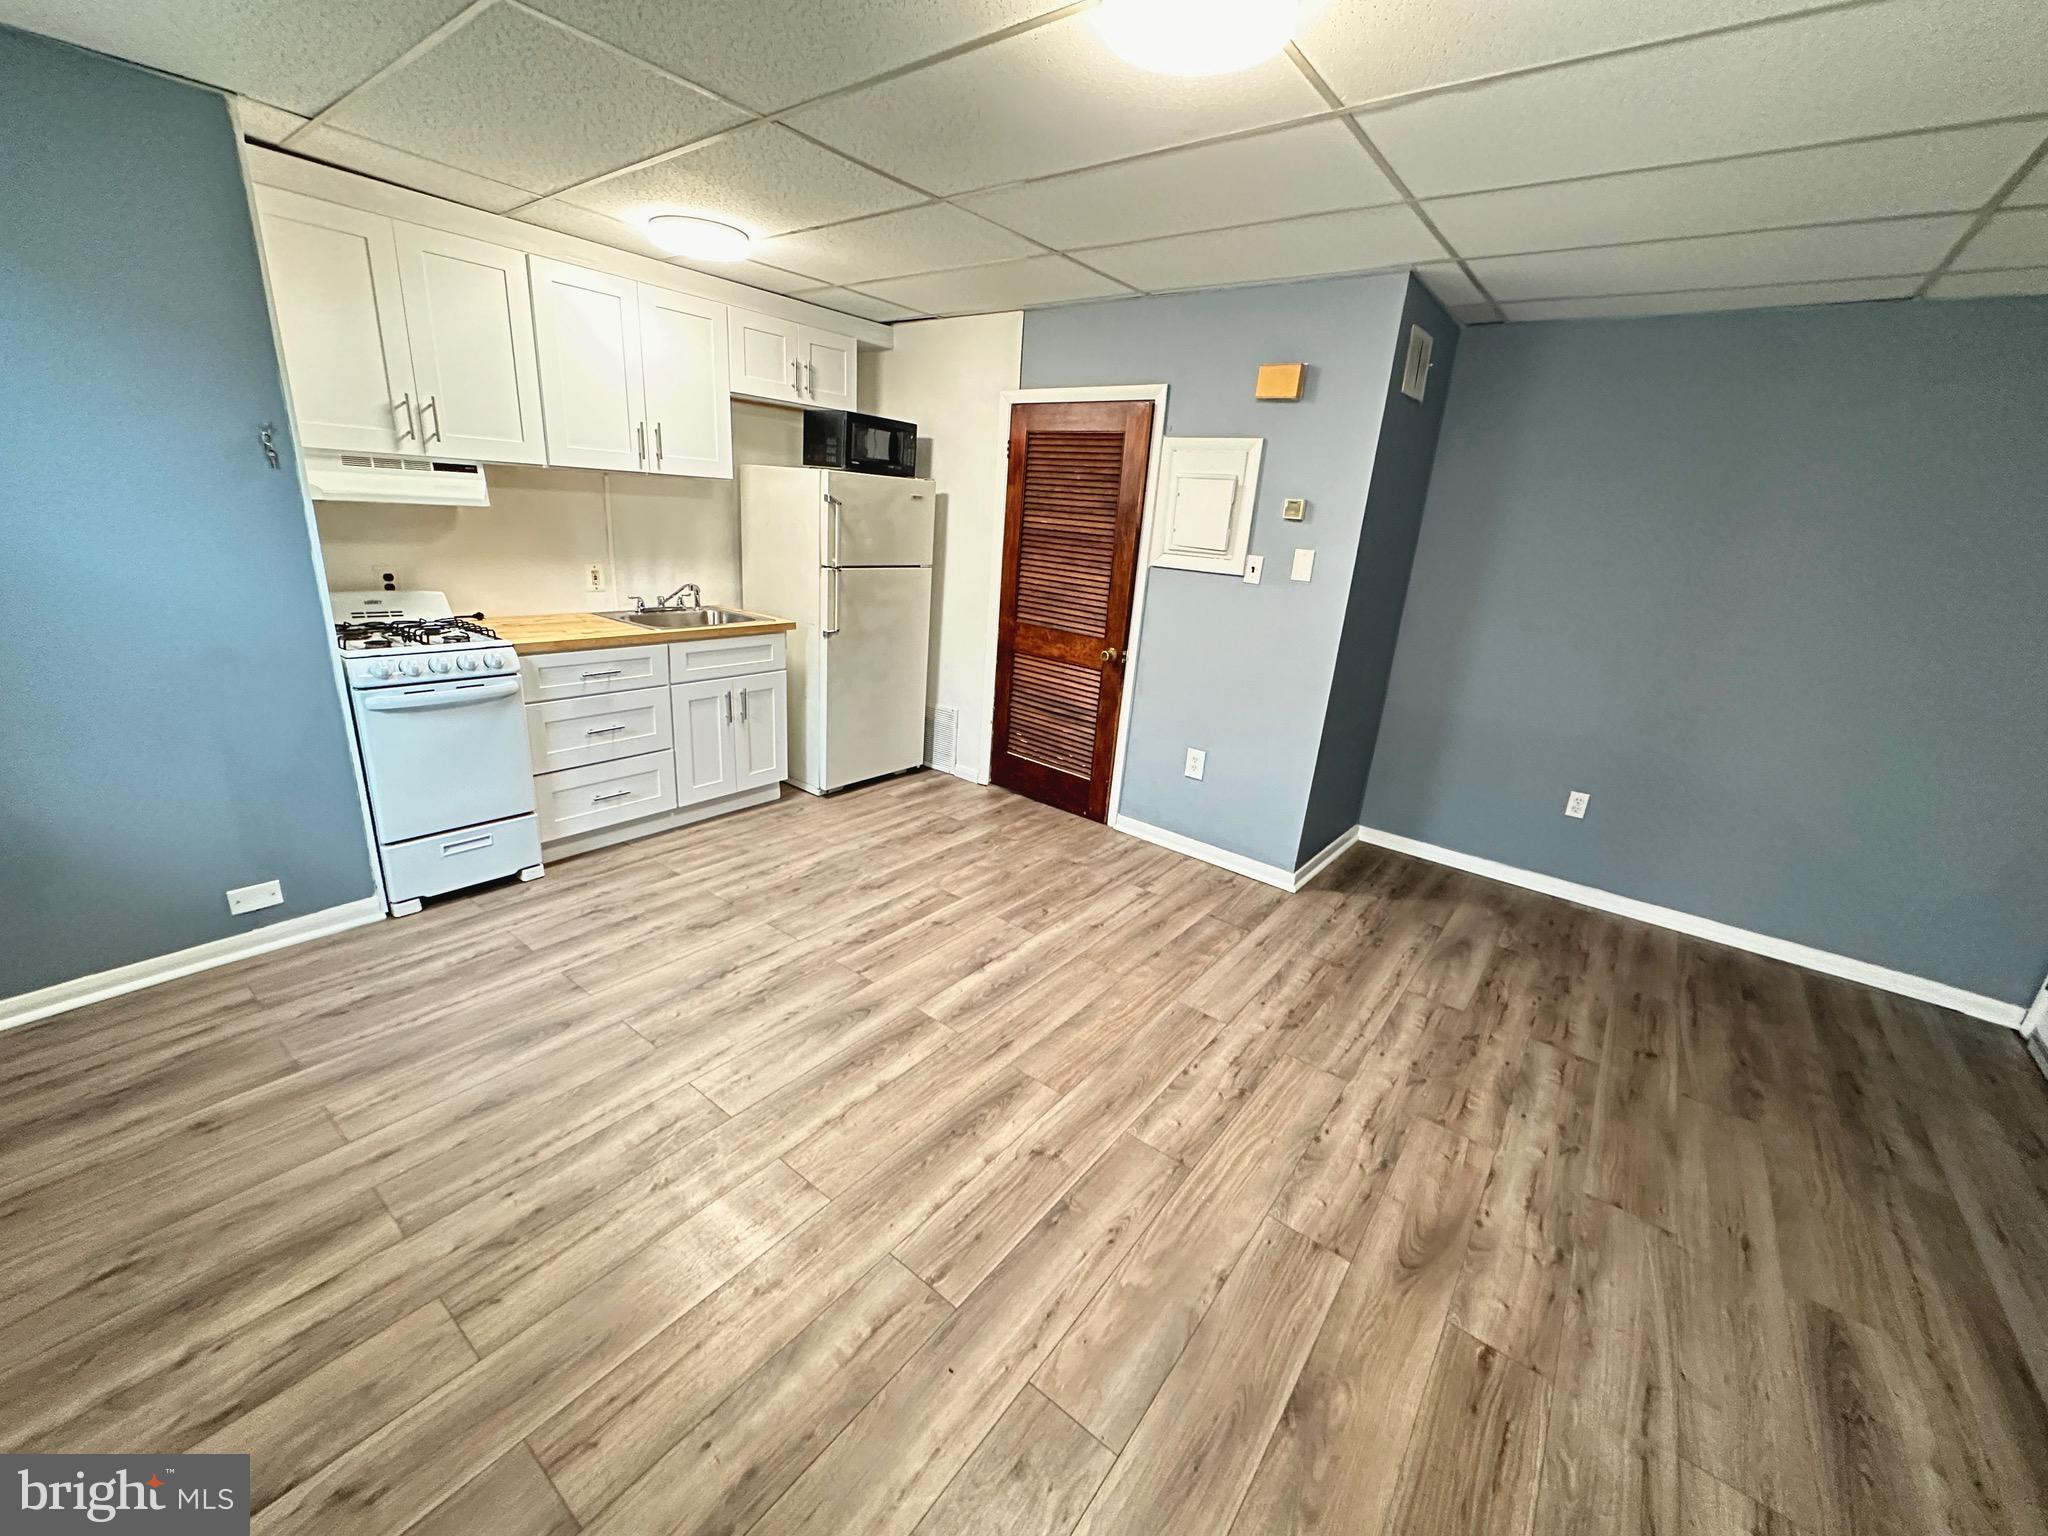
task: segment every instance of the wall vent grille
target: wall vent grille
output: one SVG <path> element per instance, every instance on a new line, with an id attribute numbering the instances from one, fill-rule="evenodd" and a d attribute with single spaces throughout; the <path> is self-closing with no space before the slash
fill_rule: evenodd
<path id="1" fill-rule="evenodd" d="M 938 707 L 927 712 L 926 760 L 930 767 L 951 771 L 956 765 L 958 710 L 951 707 Z"/>

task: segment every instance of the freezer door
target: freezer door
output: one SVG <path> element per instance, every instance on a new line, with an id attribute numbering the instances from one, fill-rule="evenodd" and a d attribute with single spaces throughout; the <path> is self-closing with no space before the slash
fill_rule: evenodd
<path id="1" fill-rule="evenodd" d="M 810 751 L 818 756 L 809 779 L 827 792 L 922 764 L 923 728 L 931 601 L 931 571 L 923 566 L 825 570 L 820 677 L 812 679 Z"/>
<path id="2" fill-rule="evenodd" d="M 934 549 L 935 495 L 932 481 L 834 471 L 825 475 L 824 504 L 821 510 L 820 564 L 845 567 L 930 565 Z"/>

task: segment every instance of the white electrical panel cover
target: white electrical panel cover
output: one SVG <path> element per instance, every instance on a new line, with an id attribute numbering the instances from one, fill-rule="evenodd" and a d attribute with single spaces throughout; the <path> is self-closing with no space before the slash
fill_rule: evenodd
<path id="1" fill-rule="evenodd" d="M 1150 557 L 1154 566 L 1240 576 L 1244 574 L 1263 447 L 1261 438 L 1167 438 L 1163 442 L 1161 462 L 1161 495 Z"/>

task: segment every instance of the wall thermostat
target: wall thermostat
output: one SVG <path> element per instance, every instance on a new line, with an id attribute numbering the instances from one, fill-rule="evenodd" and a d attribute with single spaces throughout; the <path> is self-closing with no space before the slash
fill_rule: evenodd
<path id="1" fill-rule="evenodd" d="M 1282 516 L 1284 520 L 1301 522 L 1305 517 L 1307 504 L 1305 498 L 1288 498 L 1283 501 Z"/>

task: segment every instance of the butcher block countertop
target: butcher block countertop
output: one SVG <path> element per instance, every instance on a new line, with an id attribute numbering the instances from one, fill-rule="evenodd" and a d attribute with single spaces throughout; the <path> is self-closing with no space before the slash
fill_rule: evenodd
<path id="1" fill-rule="evenodd" d="M 481 622 L 523 654 L 544 654 L 645 644 L 670 644 L 719 637 L 741 637 L 787 632 L 797 627 L 790 621 L 763 616 L 760 622 L 731 623 L 684 629 L 655 629 L 591 613 L 560 613 L 535 615 L 486 615 Z"/>

